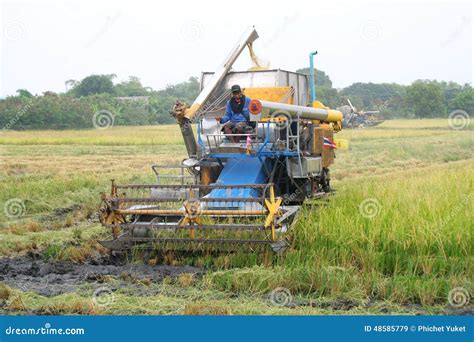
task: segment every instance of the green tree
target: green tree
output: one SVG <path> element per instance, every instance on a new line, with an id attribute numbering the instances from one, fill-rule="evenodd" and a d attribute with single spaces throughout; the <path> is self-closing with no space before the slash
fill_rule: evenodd
<path id="1" fill-rule="evenodd" d="M 367 83 L 357 82 L 343 89 L 341 92 L 343 96 L 347 96 L 352 102 L 354 98 L 359 98 L 362 102 L 362 109 L 371 110 L 379 109 L 385 106 L 386 102 L 396 97 L 400 97 L 403 93 L 403 87 L 397 84 L 381 83 L 383 84 Z"/>
<path id="2" fill-rule="evenodd" d="M 406 93 L 404 101 L 407 108 L 415 117 L 424 118 L 430 118 L 442 116 L 445 112 L 444 99 L 442 87 L 436 81 L 424 80 L 417 80 L 407 87 Z"/>
<path id="3" fill-rule="evenodd" d="M 128 81 L 124 81 L 114 86 L 114 95 L 124 97 L 129 96 L 144 96 L 149 95 L 149 90 L 143 87 L 139 78 L 134 76 L 130 76 Z"/>
<path id="4" fill-rule="evenodd" d="M 75 80 L 71 79 L 66 81 L 65 82 L 66 89 L 69 89 L 70 90 L 77 86 L 80 82 L 79 82 Z"/>
<path id="5" fill-rule="evenodd" d="M 316 95 L 317 99 L 323 103 L 325 105 L 332 108 L 335 108 L 341 105 L 341 98 L 339 92 L 334 88 L 327 86 L 319 86 L 316 90 Z"/>
<path id="6" fill-rule="evenodd" d="M 332 88 L 332 81 L 331 81 L 329 76 L 323 71 L 322 70 L 314 69 L 315 85 L 316 87 L 323 86 L 328 86 L 326 87 Z M 296 70 L 297 73 L 301 73 L 304 74 L 309 75 L 310 69 L 308 68 L 303 68 Z"/>
<path id="7" fill-rule="evenodd" d="M 15 92 L 19 95 L 17 96 L 28 98 L 32 98 L 33 96 L 28 90 L 24 89 L 19 89 Z"/>
<path id="8" fill-rule="evenodd" d="M 114 74 L 110 74 L 108 75 L 92 75 L 88 76 L 74 86 L 71 90 L 72 94 L 78 97 L 105 93 L 112 94 L 114 86 L 113 79 L 117 76 Z"/>
<path id="9" fill-rule="evenodd" d="M 315 80 L 314 83 L 315 85 L 316 99 L 323 103 L 325 105 L 334 108 L 341 104 L 341 99 L 339 93 L 336 89 L 332 87 L 332 82 L 329 76 L 322 70 L 314 69 Z M 304 68 L 296 70 L 296 72 L 304 74 L 309 75 L 310 69 L 308 68 Z"/>
<path id="10" fill-rule="evenodd" d="M 180 100 L 188 103 L 192 103 L 199 94 L 199 82 L 197 77 L 189 77 L 188 81 L 179 83 L 174 85 L 168 85 L 164 90 L 156 92 L 159 93 L 157 94 L 173 97 Z"/>
<path id="11" fill-rule="evenodd" d="M 473 88 L 469 86 L 465 86 L 456 96 L 449 104 L 449 109 L 450 111 L 457 110 L 463 110 L 467 112 L 468 114 L 472 115 L 474 112 L 474 92 Z"/>
<path id="12" fill-rule="evenodd" d="M 170 111 L 177 100 L 183 101 L 189 104 L 191 104 L 199 94 L 199 82 L 197 77 L 191 77 L 186 81 L 173 85 L 169 85 L 163 90 L 153 92 L 151 96 L 149 105 L 150 109 L 150 122 L 159 124 L 172 123 L 176 120 L 170 115 Z"/>
<path id="13" fill-rule="evenodd" d="M 450 104 L 454 99 L 463 89 L 463 87 L 459 84 L 455 82 L 449 82 L 448 82 L 443 81 L 438 83 L 441 87 L 443 91 L 444 100 L 444 104 L 446 108 L 449 108 Z"/>
<path id="14" fill-rule="evenodd" d="M 158 96 L 152 96 L 149 103 L 150 109 L 150 123 L 165 124 L 172 123 L 176 122 L 174 118 L 170 115 L 170 111 L 176 101 L 177 98 L 166 95 L 162 95 Z"/>

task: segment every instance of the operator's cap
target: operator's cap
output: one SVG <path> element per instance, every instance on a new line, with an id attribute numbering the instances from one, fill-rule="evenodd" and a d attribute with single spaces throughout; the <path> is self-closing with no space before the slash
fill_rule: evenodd
<path id="1" fill-rule="evenodd" d="M 237 92 L 241 92 L 241 87 L 238 85 L 234 85 L 231 87 L 231 91 L 232 93 Z"/>

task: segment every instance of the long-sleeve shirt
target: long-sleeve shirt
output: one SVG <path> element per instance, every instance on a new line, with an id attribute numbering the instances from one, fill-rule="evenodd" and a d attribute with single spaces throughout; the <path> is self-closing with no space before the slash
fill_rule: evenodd
<path id="1" fill-rule="evenodd" d="M 225 115 L 221 118 L 220 123 L 223 124 L 229 122 L 249 122 L 250 119 L 249 114 L 249 104 L 251 100 L 249 97 L 245 96 L 244 98 L 245 100 L 243 108 L 241 113 L 235 113 L 232 109 L 232 107 L 229 99 L 227 102 Z"/>

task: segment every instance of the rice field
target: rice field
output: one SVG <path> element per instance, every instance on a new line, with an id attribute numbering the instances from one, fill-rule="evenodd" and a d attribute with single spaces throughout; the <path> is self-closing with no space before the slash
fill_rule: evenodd
<path id="1" fill-rule="evenodd" d="M 9 313 L 96 314 L 294 314 L 362 314 L 441 314 L 455 310 L 473 310 L 469 302 L 458 308 L 449 303 L 451 290 L 461 288 L 469 294 L 473 293 L 472 248 L 474 188 L 474 138 L 472 125 L 460 130 L 451 130 L 446 119 L 427 120 L 393 120 L 369 129 L 343 130 L 336 137 L 349 140 L 349 150 L 339 150 L 332 170 L 333 187 L 338 190 L 324 208 L 309 206 L 304 207 L 292 232 L 292 246 L 284 255 L 270 258 L 247 254 L 159 259 L 156 255 L 134 255 L 132 265 L 164 263 L 175 266 L 191 265 L 205 270 L 201 276 L 186 273 L 157 282 L 133 277 L 107 277 L 101 284 L 113 289 L 113 301 L 104 307 L 94 303 L 94 287 L 86 282 L 74 291 L 48 297 L 7 284 L 0 284 L 0 301 L 4 300 L 3 310 Z M 171 126 L 113 127 L 106 130 L 0 132 L 1 184 L 0 203 L 3 207 L 0 213 L 0 257 L 17 257 L 34 253 L 49 262 L 64 261 L 81 264 L 107 253 L 96 241 L 107 233 L 92 217 L 99 203 L 99 192 L 109 190 L 111 177 L 122 183 L 154 181 L 150 165 L 177 163 L 186 156 L 178 127 Z"/>

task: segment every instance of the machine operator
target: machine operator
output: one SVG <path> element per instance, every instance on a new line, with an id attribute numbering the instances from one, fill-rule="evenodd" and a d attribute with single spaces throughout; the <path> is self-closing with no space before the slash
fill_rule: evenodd
<path id="1" fill-rule="evenodd" d="M 219 117 L 215 118 L 223 125 L 222 130 L 226 134 L 238 134 L 229 136 L 228 137 L 231 143 L 238 143 L 241 137 L 237 135 L 252 131 L 252 127 L 250 126 L 249 109 L 248 109 L 251 99 L 242 94 L 241 88 L 238 84 L 231 87 L 232 97 L 227 102 L 225 115 L 221 118 Z"/>

